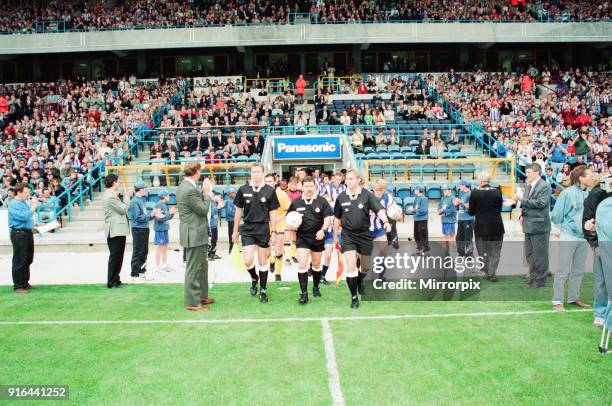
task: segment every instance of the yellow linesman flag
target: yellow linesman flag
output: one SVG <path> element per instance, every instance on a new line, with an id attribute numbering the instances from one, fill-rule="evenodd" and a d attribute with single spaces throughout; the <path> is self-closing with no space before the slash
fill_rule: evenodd
<path id="1" fill-rule="evenodd" d="M 232 265 L 235 269 L 241 272 L 245 272 L 247 270 L 246 267 L 242 258 L 241 249 L 241 244 L 234 244 L 232 249 L 231 256 L 230 255 Z"/>

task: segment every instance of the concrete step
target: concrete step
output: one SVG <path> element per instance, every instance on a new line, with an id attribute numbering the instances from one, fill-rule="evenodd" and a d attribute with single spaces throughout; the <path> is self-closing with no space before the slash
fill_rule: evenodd
<path id="1" fill-rule="evenodd" d="M 77 222 L 88 221 L 104 221 L 104 213 L 100 211 L 100 212 L 96 211 L 96 212 L 85 211 L 75 216 L 73 221 Z"/>

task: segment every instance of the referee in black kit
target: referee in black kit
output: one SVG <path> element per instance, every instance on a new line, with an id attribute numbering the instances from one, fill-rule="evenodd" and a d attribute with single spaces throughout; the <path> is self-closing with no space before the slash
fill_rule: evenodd
<path id="1" fill-rule="evenodd" d="M 325 249 L 325 233 L 332 221 L 333 212 L 327 200 L 316 192 L 315 178 L 307 175 L 302 181 L 302 196 L 292 202 L 287 213 L 294 211 L 302 215 L 302 222 L 296 231 L 296 242 L 298 265 L 298 278 L 301 290 L 299 303 L 304 304 L 308 302 L 307 288 L 308 284 L 308 261 L 311 260 L 313 280 L 313 297 L 321 297 L 319 286 L 322 267 L 321 262 L 322 254 Z"/>
<path id="2" fill-rule="evenodd" d="M 338 234 L 342 226 L 341 245 L 341 250 L 345 257 L 346 278 L 352 297 L 351 308 L 359 308 L 358 288 L 363 295 L 362 282 L 368 272 L 369 258 L 373 249 L 373 240 L 370 230 L 370 211 L 374 212 L 383 223 L 383 227 L 387 233 L 391 231 L 391 227 L 383 207 L 372 193 L 359 187 L 360 176 L 355 169 L 347 171 L 345 179 L 347 190 L 341 193 L 337 198 L 334 209 L 334 243 L 338 242 Z M 358 272 L 356 264 L 358 253 L 360 256 L 361 272 Z"/>
<path id="3" fill-rule="evenodd" d="M 267 287 L 267 281 L 270 265 L 268 259 L 270 252 L 270 245 L 274 244 L 275 233 L 270 232 L 275 229 L 276 217 L 275 211 L 280 206 L 275 190 L 264 183 L 264 166 L 260 163 L 251 165 L 251 180 L 249 184 L 240 187 L 234 200 L 236 211 L 234 219 L 234 229 L 232 237 L 232 241 L 236 243 L 242 240 L 242 258 L 252 280 L 251 295 L 255 296 L 257 292 L 257 285 L 260 284 L 260 302 L 264 303 L 268 302 Z M 257 253 L 257 260 L 259 271 L 259 276 L 255 270 L 255 253 Z M 240 224 L 244 212 L 244 224 Z"/>

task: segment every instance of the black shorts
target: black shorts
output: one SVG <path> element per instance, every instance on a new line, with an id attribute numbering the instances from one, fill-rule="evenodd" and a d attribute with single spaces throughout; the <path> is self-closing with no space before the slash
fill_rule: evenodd
<path id="1" fill-rule="evenodd" d="M 373 248 L 373 240 L 370 231 L 360 232 L 354 232 L 346 230 L 343 230 L 342 233 L 341 252 L 343 253 L 349 251 L 357 251 L 360 255 L 369 256 L 372 254 Z"/>
<path id="2" fill-rule="evenodd" d="M 308 249 L 315 252 L 321 252 L 325 250 L 325 239 L 319 240 L 316 239 L 314 234 L 312 233 L 305 234 L 301 233 L 297 233 L 296 240 L 296 248 L 301 248 Z"/>
<path id="3" fill-rule="evenodd" d="M 270 236 L 269 223 L 243 223 L 239 228 L 239 232 L 241 237 L 241 241 L 243 246 L 257 245 L 258 247 L 265 248 L 269 248 Z"/>

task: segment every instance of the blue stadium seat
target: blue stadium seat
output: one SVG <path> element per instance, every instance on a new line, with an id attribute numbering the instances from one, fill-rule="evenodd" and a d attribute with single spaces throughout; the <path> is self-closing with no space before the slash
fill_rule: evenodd
<path id="1" fill-rule="evenodd" d="M 391 152 L 400 152 L 400 148 L 399 145 L 395 144 L 393 144 L 388 146 L 388 151 Z"/>
<path id="2" fill-rule="evenodd" d="M 440 175 L 445 178 L 448 178 L 449 167 L 449 163 L 439 163 L 435 165 L 435 172 L 434 179 L 436 179 L 437 175 Z"/>
<path id="3" fill-rule="evenodd" d="M 409 153 L 413 152 L 413 147 L 411 146 L 403 146 L 400 148 L 400 152 L 405 153 Z"/>
<path id="4" fill-rule="evenodd" d="M 149 202 L 154 204 L 158 202 L 159 200 L 158 190 L 149 190 L 147 199 L 148 201 Z"/>
<path id="5" fill-rule="evenodd" d="M 475 165 L 472 163 L 465 163 L 461 165 L 460 164 L 460 169 L 461 175 L 466 174 L 471 174 L 473 179 L 475 179 L 475 170 L 476 172 Z"/>
<path id="6" fill-rule="evenodd" d="M 432 183 L 427 186 L 426 194 L 429 199 L 440 199 L 442 195 L 442 190 L 440 185 L 438 184 Z"/>
<path id="7" fill-rule="evenodd" d="M 411 197 L 411 188 L 409 185 L 405 185 L 400 187 L 396 190 L 396 198 L 398 198 L 402 200 L 402 207 L 405 207 L 406 199 L 410 197 Z"/>

